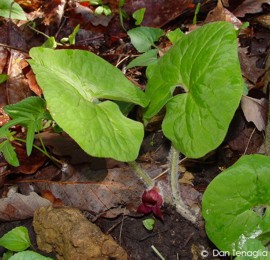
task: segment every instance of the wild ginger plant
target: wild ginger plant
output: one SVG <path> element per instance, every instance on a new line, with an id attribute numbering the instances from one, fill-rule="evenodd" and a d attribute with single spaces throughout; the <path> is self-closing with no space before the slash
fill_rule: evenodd
<path id="1" fill-rule="evenodd" d="M 172 143 L 172 148 L 170 154 L 170 184 L 172 188 L 173 203 L 181 214 L 195 224 L 198 218 L 185 205 L 180 195 L 178 180 L 179 151 L 189 158 L 199 158 L 218 147 L 224 139 L 231 121 L 241 99 L 243 84 L 237 50 L 237 33 L 232 24 L 225 22 L 216 22 L 207 24 L 189 34 L 181 36 L 174 44 L 172 48 L 160 58 L 158 62 L 148 67 L 147 72 L 148 81 L 145 93 L 130 82 L 118 69 L 94 54 L 86 51 L 78 50 L 56 50 L 40 47 L 31 49 L 29 62 L 43 91 L 47 106 L 53 119 L 65 131 L 80 145 L 83 150 L 92 156 L 99 157 L 109 157 L 121 161 L 129 162 L 148 186 L 153 186 L 153 181 L 133 161 L 137 158 L 144 134 L 144 127 L 142 123 L 130 119 L 123 115 L 119 107 L 114 101 L 122 101 L 135 104 L 144 108 L 143 120 L 145 124 L 165 106 L 166 114 L 162 124 L 163 133 Z M 173 95 L 175 88 L 181 88 L 183 94 Z"/>

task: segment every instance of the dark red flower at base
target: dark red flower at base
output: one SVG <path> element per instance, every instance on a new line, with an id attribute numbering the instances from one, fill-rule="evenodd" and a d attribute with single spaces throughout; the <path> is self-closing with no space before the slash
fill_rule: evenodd
<path id="1" fill-rule="evenodd" d="M 154 215 L 159 218 L 163 220 L 163 213 L 162 213 L 160 208 L 162 207 L 163 203 L 163 197 L 160 193 L 160 192 L 159 188 L 155 186 L 149 190 L 144 192 L 142 196 L 142 202 L 137 209 L 137 212 L 140 213 L 147 214 L 153 212 Z"/>

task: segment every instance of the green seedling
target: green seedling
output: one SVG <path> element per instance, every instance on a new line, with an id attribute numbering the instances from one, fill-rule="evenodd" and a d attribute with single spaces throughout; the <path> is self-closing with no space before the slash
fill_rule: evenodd
<path id="1" fill-rule="evenodd" d="M 61 39 L 59 44 L 56 40 L 54 36 L 49 36 L 42 32 L 34 28 L 34 26 L 29 26 L 29 28 L 42 35 L 48 39 L 42 44 L 42 47 L 55 49 L 57 46 L 61 46 L 65 45 L 67 46 L 71 45 L 75 45 L 75 42 L 76 36 L 79 30 L 80 26 L 79 23 L 74 29 L 72 33 L 67 37 Z"/>
<path id="2" fill-rule="evenodd" d="M 46 103 L 44 99 L 37 97 L 29 97 L 17 103 L 12 105 L 8 105 L 4 107 L 4 111 L 13 119 L 0 128 L 0 138 L 3 140 L 0 144 L 0 150 L 3 154 L 8 163 L 15 167 L 19 166 L 19 162 L 16 154 L 12 145 L 12 141 L 17 141 L 25 143 L 26 147 L 27 154 L 29 157 L 34 147 L 40 151 L 45 155 L 51 159 L 56 160 L 51 157 L 48 153 L 41 139 L 39 133 L 47 126 L 43 126 L 44 120 L 52 122 L 51 117 L 49 113 L 46 108 Z M 15 136 L 15 132 L 10 131 L 11 126 L 12 127 L 16 125 L 20 125 L 26 128 L 27 130 L 26 140 L 19 138 Z M 34 140 L 35 134 L 38 134 L 42 148 L 40 148 L 33 144 Z"/>
<path id="3" fill-rule="evenodd" d="M 20 6 L 20 5 L 16 3 L 12 0 L 1 0 L 0 3 L 0 16 L 7 18 L 15 19 L 20 20 L 27 20 L 27 19 L 23 10 Z"/>
<path id="4" fill-rule="evenodd" d="M 95 9 L 95 14 L 100 15 L 104 14 L 104 15 L 108 16 L 111 15 L 112 12 L 109 6 L 104 4 L 102 0 L 90 0 L 91 5 L 98 6 Z"/>
<path id="5" fill-rule="evenodd" d="M 149 218 L 144 220 L 143 219 L 143 224 L 146 229 L 150 231 L 152 231 L 154 229 L 155 221 L 153 218 Z"/>
<path id="6" fill-rule="evenodd" d="M 164 31 L 158 28 L 144 27 L 138 27 L 133 29 L 132 29 L 127 32 L 130 38 L 133 45 L 137 50 L 139 52 L 143 53 L 138 57 L 133 60 L 128 64 L 127 69 L 137 66 L 148 66 L 152 64 L 157 62 L 157 59 L 158 49 L 155 45 L 155 42 L 159 40 L 160 37 L 164 35 Z M 154 47 L 154 49 L 151 48 Z"/>
<path id="7" fill-rule="evenodd" d="M 118 10 L 119 14 L 120 23 L 123 29 L 126 30 L 125 26 L 124 25 L 124 20 L 128 18 L 129 17 L 123 8 L 125 4 L 126 1 L 124 0 L 119 0 L 118 6 Z"/>
<path id="8" fill-rule="evenodd" d="M 200 11 L 201 3 L 198 3 L 196 6 L 196 7 L 193 19 L 193 25 L 196 25 L 197 23 L 197 17 Z"/>
<path id="9" fill-rule="evenodd" d="M 234 256 L 236 251 L 255 252 L 260 253 L 261 259 L 270 259 L 270 255 L 265 246 L 270 242 L 270 212 L 269 208 L 270 200 L 270 189 L 269 189 L 270 175 L 269 171 L 270 165 L 270 158 L 262 155 L 248 155 L 242 157 L 232 166 L 217 176 L 210 184 L 207 188 L 203 196 L 202 205 L 202 210 L 203 216 L 206 222 L 206 231 L 210 239 L 220 250 L 229 252 Z M 253 258 L 243 258 L 239 257 L 238 259 L 255 259 Z"/>
<path id="10" fill-rule="evenodd" d="M 153 47 L 155 47 L 154 43 L 159 40 L 160 37 L 164 35 L 164 31 L 158 28 L 144 27 L 136 27 L 138 28 L 134 28 L 128 31 L 128 35 L 130 38 L 133 45 L 138 51 L 139 52 L 143 53 L 149 50 Z"/>
<path id="11" fill-rule="evenodd" d="M 168 32 L 166 35 L 170 41 L 174 44 L 175 43 L 181 38 L 185 35 L 184 32 L 183 32 L 178 28 L 173 31 Z"/>
<path id="12" fill-rule="evenodd" d="M 141 24 L 144 18 L 144 13 L 145 15 L 146 8 L 142 8 L 137 10 L 133 13 L 132 17 L 135 19 L 135 25 L 137 25 L 137 26 Z"/>
<path id="13" fill-rule="evenodd" d="M 127 69 L 137 66 L 148 66 L 153 64 L 157 62 L 159 49 L 154 43 L 159 40 L 165 33 L 160 29 L 153 28 L 149 27 L 137 27 L 139 28 L 132 29 L 128 32 L 131 42 L 138 51 L 143 53 L 133 60 L 127 65 Z M 175 30 L 170 32 L 166 35 L 173 44 L 185 34 L 178 28 Z"/>
<path id="14" fill-rule="evenodd" d="M 1 246 L 9 250 L 4 254 L 2 259 L 19 260 L 23 259 L 34 260 L 52 260 L 52 258 L 46 257 L 43 256 L 35 252 L 29 250 L 25 250 L 27 249 L 31 246 L 31 242 L 29 236 L 28 229 L 22 226 L 20 226 L 13 229 L 4 235 L 0 238 L 0 246 Z"/>
<path id="15" fill-rule="evenodd" d="M 75 45 L 75 39 L 80 27 L 79 23 L 74 29 L 72 33 L 66 38 L 63 38 L 59 41 L 64 44 L 68 43 L 70 45 Z"/>

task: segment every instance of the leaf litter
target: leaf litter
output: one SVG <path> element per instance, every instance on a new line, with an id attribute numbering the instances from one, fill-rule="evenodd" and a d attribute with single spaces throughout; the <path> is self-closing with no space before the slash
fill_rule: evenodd
<path id="1" fill-rule="evenodd" d="M 142 254 L 145 258 L 156 259 L 150 248 L 152 243 L 158 243 L 154 236 L 150 238 L 138 221 L 130 216 L 138 216 L 135 212 L 144 190 L 143 185 L 135 177 L 130 168 L 119 162 L 106 160 L 101 163 L 79 151 L 78 147 L 73 150 L 74 145 L 66 149 L 61 146 L 67 141 L 52 141 L 54 137 L 44 131 L 47 135 L 45 143 L 54 155 L 62 160 L 62 166 L 56 166 L 42 160 L 39 164 L 37 158 L 29 161 L 35 168 L 28 170 L 22 170 L 27 165 L 23 162 L 18 169 L 8 169 L 8 173 L 4 179 L 4 188 L 15 184 L 19 186 L 18 200 L 9 200 L 7 206 L 2 209 L 4 215 L 7 207 L 16 205 L 14 213 L 10 215 L 10 220 L 31 217 L 33 211 L 27 211 L 25 215 L 18 212 L 28 203 L 35 200 L 33 194 L 42 200 L 39 194 L 50 194 L 65 205 L 75 207 L 85 211 L 90 219 L 96 220 L 105 232 L 115 225 L 111 233 L 130 250 L 130 259 L 141 259 Z M 93 16 L 90 8 L 83 8 L 77 3 L 70 4 L 65 1 L 49 1 L 45 4 L 41 1 L 31 1 L 30 6 L 28 1 L 16 1 L 25 9 L 28 19 L 35 19 L 36 29 L 50 35 L 54 35 L 58 41 L 71 33 L 77 24 L 81 23 L 81 28 L 78 33 L 78 45 L 67 48 L 86 48 L 107 58 L 114 66 L 123 54 L 126 58 L 135 51 L 126 44 L 127 36 L 119 23 L 118 5 L 117 1 L 109 1 L 113 11 L 113 17 Z M 214 156 L 209 155 L 206 159 L 197 161 L 187 160 L 187 171 L 194 175 L 194 180 L 190 183 L 191 176 L 184 175 L 184 198 L 188 199 L 189 194 L 194 193 L 189 205 L 196 204 L 200 199 L 201 193 L 210 181 L 210 177 L 219 172 L 215 166 L 227 166 L 233 162 L 240 153 L 248 153 L 255 152 L 262 142 L 261 135 L 256 131 L 252 134 L 254 126 L 246 121 L 252 121 L 260 131 L 265 127 L 265 99 L 246 97 L 244 103 L 243 108 L 246 118 L 241 118 L 241 129 L 231 127 L 227 136 L 227 141 L 233 131 L 235 140 L 244 133 L 245 138 L 241 137 L 234 149 L 230 150 L 223 146 L 217 149 L 223 159 L 218 159 Z M 202 227 L 200 233 L 184 221 L 171 208 L 164 208 L 164 225 L 159 221 L 155 227 L 156 237 L 167 237 L 158 246 L 167 259 L 174 259 L 178 253 L 182 259 L 195 259 L 199 257 L 200 251 L 193 248 L 202 248 L 210 250 L 210 246 L 205 240 Z M 24 52 L 1 48 L 0 60 L 2 73 L 8 73 L 11 77 L 10 81 L 1 84 L 1 106 L 14 103 L 34 93 L 40 95 L 41 93 L 34 80 L 33 74 L 27 75 L 18 64 L 18 59 L 23 61 L 26 57 Z M 157 4 L 152 1 L 142 1 L 137 5 L 132 1 L 126 1 L 126 10 L 129 15 L 141 7 L 146 7 L 145 19 L 142 24 L 164 29 L 175 27 L 189 28 L 192 18 L 194 7 L 193 1 L 184 1 L 183 6 L 175 5 L 175 0 Z M 249 89 L 259 88 L 264 74 L 263 60 L 266 56 L 266 51 L 269 46 L 262 40 L 266 33 L 258 25 L 254 26 L 251 19 L 252 33 L 245 31 L 240 36 L 242 72 L 247 81 Z M 6 24 L 0 27 L 2 37 L 0 42 L 4 44 L 11 44 L 16 48 L 27 50 L 35 44 L 37 46 L 43 43 L 46 38 L 22 24 L 17 26 L 13 22 L 11 27 Z M 264 5 L 270 1 L 250 1 L 246 0 L 230 9 L 230 1 L 227 1 L 226 10 L 218 6 L 220 13 L 214 12 L 210 20 L 234 20 L 239 27 L 240 24 L 236 17 L 240 18 L 264 12 Z M 140 165 L 152 173 L 152 177 L 163 181 L 165 192 L 167 183 L 164 162 L 168 154 L 168 149 L 162 149 L 166 144 L 159 146 L 153 146 L 150 155 L 152 159 Z M 216 7 L 207 1 L 203 1 L 207 3 L 202 9 L 200 21 L 205 21 L 207 14 Z M 134 69 L 134 74 L 143 75 L 141 68 Z M 144 89 L 145 79 L 140 76 L 139 81 Z M 132 20 L 127 20 L 124 24 L 129 28 Z M 174 233 L 177 229 L 182 231 L 179 237 Z M 9 199 L 3 193 L 1 201 Z M 156 155 L 160 149 L 164 154 Z M 67 21 L 62 17 L 67 14 Z M 128 233 L 132 239 L 124 235 Z M 228 141 L 231 147 L 233 141 Z M 0 206 L 6 205 L 0 201 Z M 119 240 L 119 233 L 123 236 Z M 36 18 L 41 16 L 41 21 Z M 203 173 L 203 178 L 198 177 Z M 146 247 L 142 248 L 142 242 Z M 125 61 L 122 65 L 124 70 Z"/>

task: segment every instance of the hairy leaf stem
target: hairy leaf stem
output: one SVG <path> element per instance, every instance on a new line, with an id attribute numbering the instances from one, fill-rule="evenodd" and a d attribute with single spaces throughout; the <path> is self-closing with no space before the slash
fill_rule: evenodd
<path id="1" fill-rule="evenodd" d="M 175 205 L 177 212 L 183 216 L 186 219 L 195 224 L 197 220 L 197 218 L 187 207 L 181 196 L 179 181 L 179 151 L 175 149 L 173 145 L 171 145 L 170 157 L 169 159 L 170 175 L 169 173 L 170 179 L 170 183 L 172 194 L 173 200 L 173 204 Z"/>
<path id="2" fill-rule="evenodd" d="M 137 175 L 144 183 L 147 187 L 149 187 L 153 186 L 154 182 L 149 176 L 148 174 L 144 172 L 138 164 L 134 161 L 130 162 L 128 162 L 129 166 L 134 170 Z"/>

